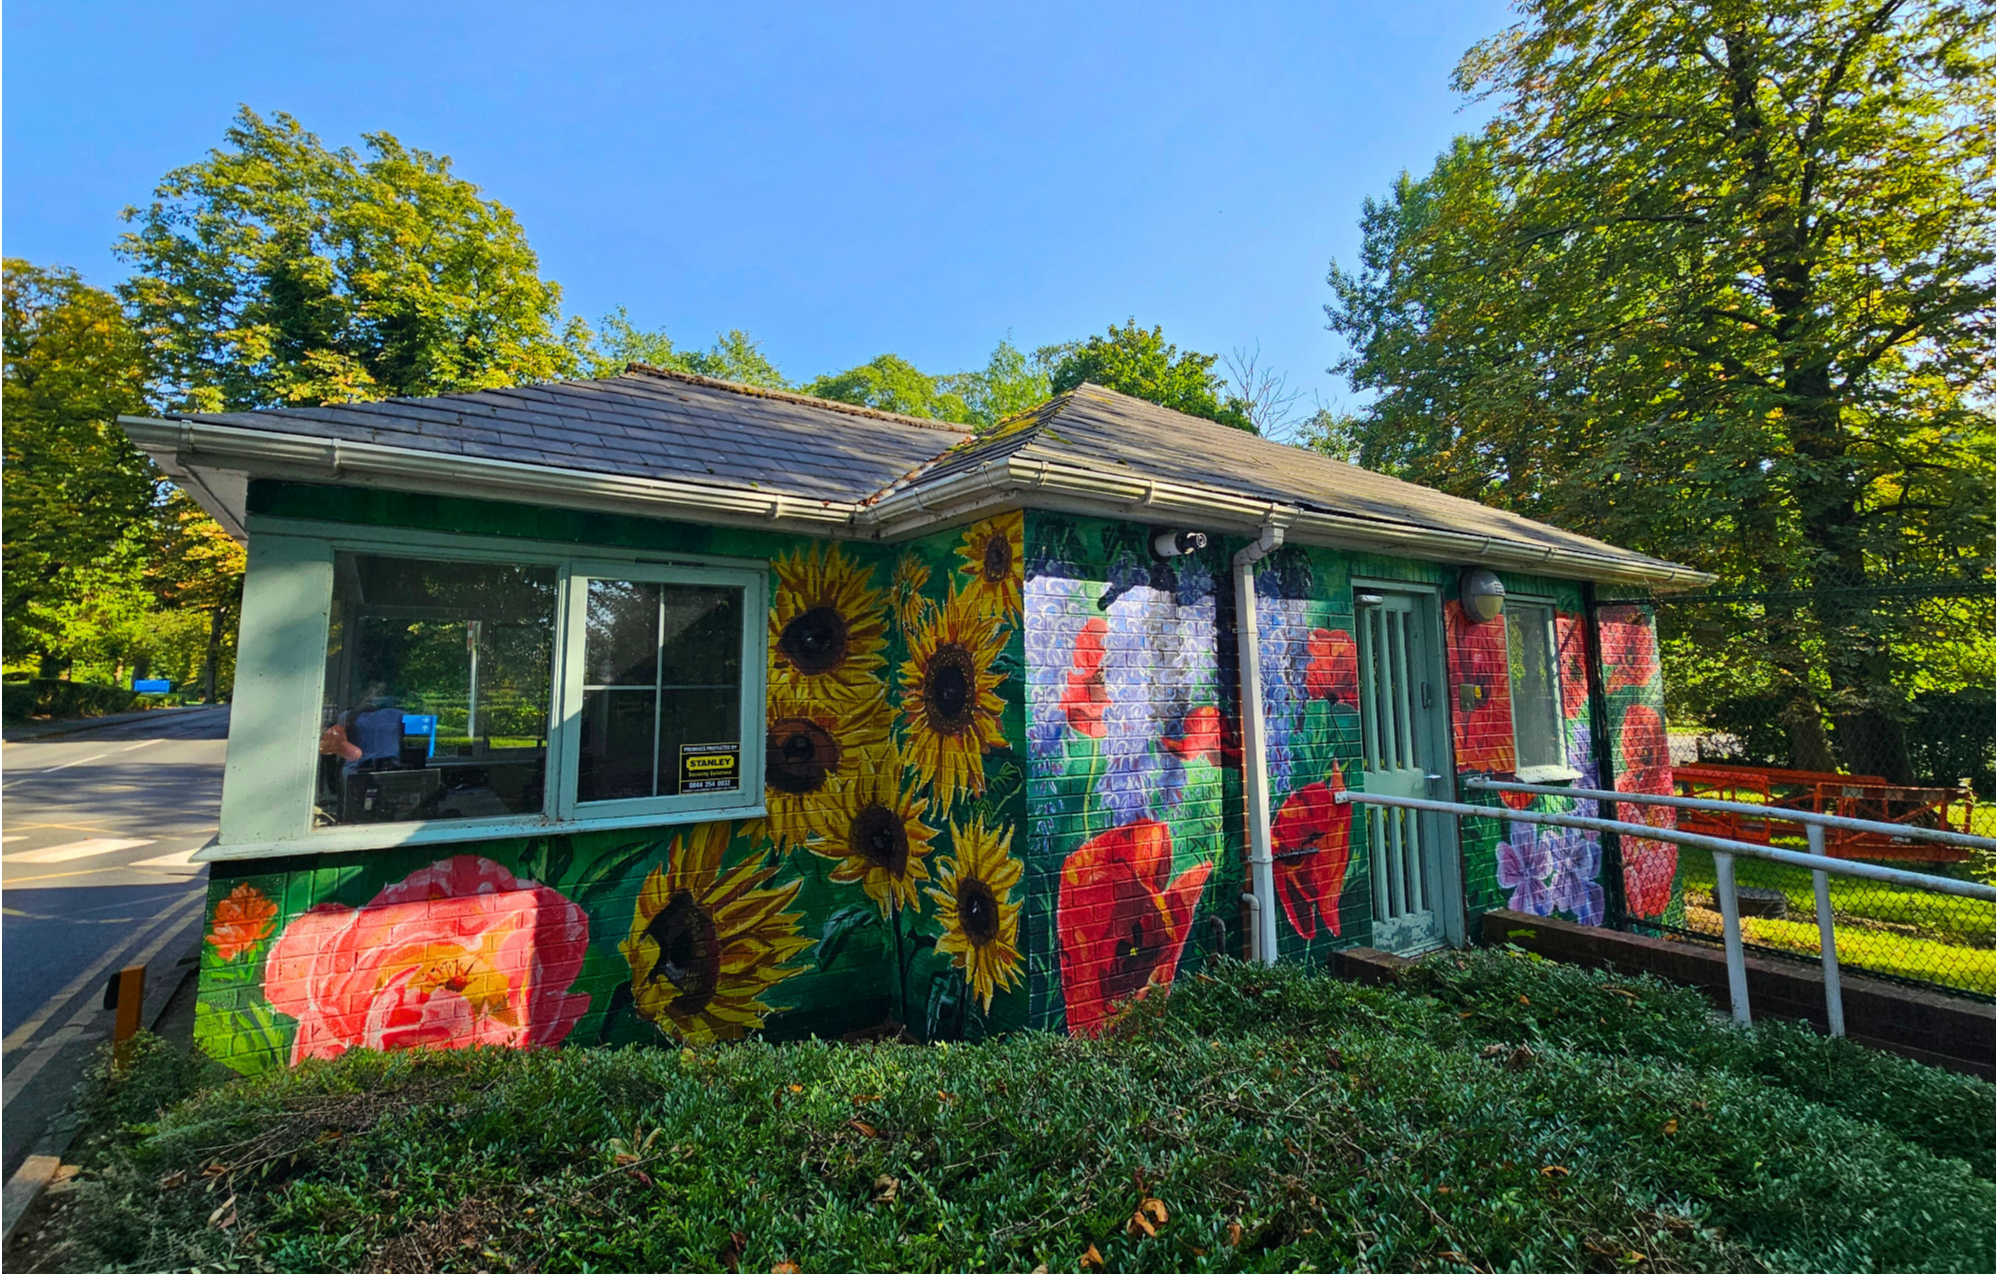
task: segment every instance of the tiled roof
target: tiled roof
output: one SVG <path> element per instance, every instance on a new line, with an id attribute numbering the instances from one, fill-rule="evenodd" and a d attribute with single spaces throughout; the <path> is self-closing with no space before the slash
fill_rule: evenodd
<path id="1" fill-rule="evenodd" d="M 1192 417 L 1092 384 L 1086 384 L 1006 423 L 992 435 L 966 443 L 909 481 L 917 488 L 1005 457 L 1078 466 L 1194 485 L 1306 509 L 1439 530 L 1488 536 L 1521 544 L 1611 555 L 1633 562 L 1662 562 L 1515 514 L 1347 464 L 1315 452 L 1274 442 L 1201 418 Z"/>
<path id="2" fill-rule="evenodd" d="M 249 412 L 196 414 L 179 417 L 206 423 L 609 474 L 705 482 L 835 501 L 862 501 L 971 436 L 959 427 L 793 394 L 765 391 L 683 374 L 636 367 L 620 376 L 409 399 Z"/>
<path id="3" fill-rule="evenodd" d="M 835 519 L 883 502 L 929 510 L 932 488 L 1002 460 L 1013 475 L 1037 462 L 1075 474 L 1178 486 L 1198 508 L 1205 493 L 1328 516 L 1361 540 L 1400 543 L 1411 533 L 1441 532 L 1509 544 L 1513 559 L 1542 560 L 1561 553 L 1661 580 L 1695 576 L 1696 572 L 1487 506 L 1447 495 L 1085 383 L 979 438 L 957 425 L 635 365 L 617 377 L 358 404 L 179 416 L 174 419 L 287 438 L 309 438 L 503 462 L 533 469 L 694 484 L 732 496 L 741 491 L 801 500 Z M 1029 477 L 1014 489 L 1019 502 L 1031 506 L 1038 481 Z M 782 515 L 781 499 L 765 516 Z"/>

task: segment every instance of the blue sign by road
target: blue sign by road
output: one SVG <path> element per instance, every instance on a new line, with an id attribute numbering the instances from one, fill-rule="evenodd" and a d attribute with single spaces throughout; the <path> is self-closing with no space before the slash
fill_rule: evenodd
<path id="1" fill-rule="evenodd" d="M 147 693 L 160 694 L 169 693 L 172 689 L 172 681 L 165 679 L 135 679 L 131 688 L 137 693 Z"/>

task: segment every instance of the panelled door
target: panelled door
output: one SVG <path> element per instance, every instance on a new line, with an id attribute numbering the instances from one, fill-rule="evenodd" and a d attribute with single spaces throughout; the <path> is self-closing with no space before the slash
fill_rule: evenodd
<path id="1" fill-rule="evenodd" d="M 1433 598 L 1425 594 L 1359 586 L 1355 590 L 1361 705 L 1364 790 L 1375 794 L 1433 799 L 1444 742 L 1437 625 Z M 1444 856 L 1448 843 L 1439 814 L 1369 805 L 1364 815 L 1368 831 L 1374 911 L 1374 947 L 1403 954 L 1439 945 L 1446 937 L 1439 907 L 1445 887 Z"/>

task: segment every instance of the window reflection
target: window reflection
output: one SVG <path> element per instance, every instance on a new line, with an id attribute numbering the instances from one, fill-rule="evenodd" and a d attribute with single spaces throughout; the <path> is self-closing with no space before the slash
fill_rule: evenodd
<path id="1" fill-rule="evenodd" d="M 543 811 L 556 581 L 555 568 L 338 553 L 336 559 L 315 800 L 319 826 L 533 814 Z"/>
<path id="2" fill-rule="evenodd" d="M 1563 765 L 1563 725 L 1555 657 L 1553 609 L 1546 605 L 1511 601 L 1505 607 L 1512 711 L 1518 768 Z"/>
<path id="3" fill-rule="evenodd" d="M 682 753 L 686 748 L 715 748 L 740 742 L 740 699 L 743 592 L 738 588 L 697 587 L 615 579 L 591 579 L 588 583 L 577 800 L 585 802 L 681 795 Z"/>

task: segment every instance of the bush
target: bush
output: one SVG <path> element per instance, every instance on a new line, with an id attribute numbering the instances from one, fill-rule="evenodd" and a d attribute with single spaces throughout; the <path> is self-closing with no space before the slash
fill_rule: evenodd
<path id="1" fill-rule="evenodd" d="M 9 723 L 24 721 L 32 717 L 59 719 L 105 715 L 131 710 L 142 698 L 128 689 L 69 680 L 39 678 L 0 684 L 0 713 Z"/>
<path id="2" fill-rule="evenodd" d="M 1846 1051 L 1807 1052 L 1731 1031 L 1673 990 L 1482 954 L 1442 960 L 1410 992 L 1359 988 L 1291 970 L 1222 964 L 1141 1005 L 1108 1039 L 1080 1040 L 1037 1033 L 975 1045 L 740 1044 L 715 1048 L 357 1055 L 203 1092 L 105 1153 L 74 1212 L 102 1257 L 136 1270 L 233 1263 L 244 1269 L 766 1270 L 791 1261 L 802 1270 L 1096 1269 L 1119 1270 L 1474 1269 L 1487 1270 L 1984 1270 L 1996 1267 L 1996 1184 L 1894 1127 L 1945 1140 L 1857 1092 L 1881 1081 L 1920 1101 L 1951 1091 L 1970 1121 L 1989 1108 L 1984 1087 Z"/>

